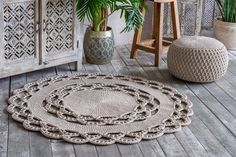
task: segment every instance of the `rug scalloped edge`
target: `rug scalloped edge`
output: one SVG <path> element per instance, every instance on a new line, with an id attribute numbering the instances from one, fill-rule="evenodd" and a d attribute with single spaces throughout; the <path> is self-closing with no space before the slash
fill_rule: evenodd
<path id="1" fill-rule="evenodd" d="M 116 143 L 127 144 L 134 144 L 139 142 L 144 139 L 155 139 L 163 135 L 163 134 L 177 132 L 175 131 L 180 131 L 183 126 L 188 126 L 191 122 L 191 121 L 190 117 L 193 115 L 192 104 L 187 98 L 185 95 L 179 92 L 175 89 L 169 86 L 162 83 L 150 80 L 145 79 L 141 77 L 126 76 L 121 74 L 115 74 L 95 73 L 91 74 L 83 73 L 76 73 L 78 74 L 68 75 L 64 75 L 46 78 L 41 79 L 37 81 L 31 83 L 27 83 L 24 87 L 14 91 L 13 95 L 9 98 L 9 105 L 7 109 L 7 110 L 11 115 L 13 119 L 21 123 L 23 123 L 23 127 L 28 130 L 32 131 L 36 131 L 40 132 L 45 136 L 49 138 L 55 139 L 59 139 L 64 140 L 71 143 L 78 144 L 89 143 L 97 145 L 108 145 Z M 189 115 L 185 115 L 188 120 L 187 124 L 182 124 L 174 119 L 169 118 L 174 121 L 171 123 L 173 124 L 169 124 L 169 129 L 168 130 L 168 125 L 164 125 L 163 121 L 164 128 L 158 132 L 157 130 L 155 135 L 151 136 L 146 135 L 150 132 L 150 128 L 145 130 L 140 130 L 144 132 L 144 133 L 140 135 L 130 135 L 133 133 L 124 134 L 118 139 L 111 138 L 107 140 L 108 136 L 107 134 L 103 135 L 98 135 L 98 138 L 90 139 L 84 139 L 85 135 L 78 133 L 73 133 L 62 130 L 50 124 L 45 125 L 46 124 L 42 125 L 44 121 L 40 120 L 34 122 L 30 121 L 34 116 L 32 114 L 28 114 L 28 116 L 23 119 L 24 116 L 20 115 L 20 111 L 18 112 L 14 112 L 13 109 L 14 107 L 18 107 L 16 103 L 12 102 L 11 99 L 16 96 L 23 91 L 25 91 L 26 86 L 30 84 L 35 83 L 42 81 L 50 80 L 49 82 L 54 81 L 58 79 L 62 79 L 80 76 L 80 75 L 97 76 L 95 75 L 116 76 L 124 76 L 124 78 L 135 79 L 140 79 L 140 81 L 143 81 L 147 83 L 152 83 L 154 82 L 167 88 L 172 89 L 176 92 L 175 93 L 179 94 L 185 97 L 187 104 L 188 102 L 189 108 L 188 109 L 190 110 Z M 77 138 L 77 139 L 71 137 L 75 137 L 73 136 L 81 137 L 81 139 Z M 15 115 L 19 115 L 23 117 L 20 118 Z M 34 125 L 33 126 L 27 125 L 25 124 L 32 124 Z M 130 141 L 129 137 L 130 138 L 133 137 Z M 52 129 L 51 132 L 48 130 Z M 27 108 L 23 109 L 27 110 Z M 36 122 L 37 124 L 33 124 Z M 46 126 L 50 125 L 50 127 Z M 153 128 L 156 127 L 155 125 Z"/>

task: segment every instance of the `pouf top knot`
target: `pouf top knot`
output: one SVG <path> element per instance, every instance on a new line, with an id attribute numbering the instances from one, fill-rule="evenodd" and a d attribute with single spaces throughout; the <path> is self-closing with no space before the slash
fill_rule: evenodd
<path id="1" fill-rule="evenodd" d="M 174 76 L 183 80 L 194 82 L 211 82 L 216 80 L 222 77 L 226 73 L 228 66 L 228 54 L 227 50 L 223 44 L 217 40 L 212 38 L 200 36 L 186 36 L 188 37 L 183 37 L 173 42 L 168 51 L 167 60 L 169 71 Z"/>
<path id="2" fill-rule="evenodd" d="M 174 43 L 175 46 L 184 48 L 199 49 L 222 49 L 224 46 L 221 42 L 213 38 L 206 37 L 202 36 L 185 36 L 178 40 L 175 40 Z"/>

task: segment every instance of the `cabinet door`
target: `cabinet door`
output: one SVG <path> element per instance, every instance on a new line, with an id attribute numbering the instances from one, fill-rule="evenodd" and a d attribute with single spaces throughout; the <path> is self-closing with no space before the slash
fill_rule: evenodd
<path id="1" fill-rule="evenodd" d="M 0 33 L 1 38 L 0 45 L 0 50 L 1 69 L 12 71 L 20 71 L 24 66 L 31 66 L 38 65 L 39 60 L 38 56 L 38 30 L 37 32 L 38 24 L 38 0 L 0 0 L 0 26 L 1 24 Z"/>
<path id="2" fill-rule="evenodd" d="M 76 38 L 75 27 L 75 0 L 44 0 L 46 1 L 42 1 L 42 17 L 41 21 L 42 29 L 42 62 L 47 64 L 48 61 L 67 57 L 74 55 L 75 55 Z"/>

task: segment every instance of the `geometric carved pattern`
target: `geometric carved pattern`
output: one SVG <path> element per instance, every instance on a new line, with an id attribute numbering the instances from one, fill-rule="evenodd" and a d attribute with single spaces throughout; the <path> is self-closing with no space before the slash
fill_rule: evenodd
<path id="1" fill-rule="evenodd" d="M 214 14 L 215 10 L 214 11 L 215 0 L 205 0 L 203 4 L 203 9 L 204 7 L 203 11 L 202 22 L 202 27 L 205 28 L 211 28 L 213 25 Z"/>
<path id="2" fill-rule="evenodd" d="M 4 48 L 5 52 L 4 56 L 6 60 L 10 60 L 10 61 L 28 58 L 34 57 L 35 51 L 35 33 L 34 29 L 35 23 L 35 0 L 31 0 L 31 1 L 22 2 L 18 3 L 4 3 Z"/>
<path id="3" fill-rule="evenodd" d="M 220 13 L 215 1 L 216 0 L 177 0 L 178 2 L 178 8 L 180 20 L 181 28 L 181 32 L 183 35 L 187 35 L 189 36 L 193 35 L 197 35 L 201 32 L 201 28 L 207 30 L 212 28 L 213 26 L 214 20 L 215 18 L 220 16 Z M 171 18 L 169 18 L 170 13 L 170 9 L 171 8 L 166 5 L 165 4 L 164 11 L 164 36 L 167 37 L 172 37 L 173 35 L 171 27 L 172 26 L 171 22 Z"/>
<path id="4" fill-rule="evenodd" d="M 185 7 L 184 17 L 181 22 L 183 24 L 182 29 L 183 27 L 184 32 L 181 32 L 185 35 L 195 35 L 195 31 L 199 26 L 200 28 L 201 24 L 197 24 L 197 5 L 195 4 L 186 4 Z"/>
<path id="5" fill-rule="evenodd" d="M 73 0 L 48 0 L 46 4 L 47 11 L 46 16 L 46 36 L 47 34 L 46 41 L 46 49 L 47 55 L 51 55 L 58 54 L 58 53 L 72 50 L 73 46 L 73 22 L 74 24 L 73 17 L 74 15 Z"/>
<path id="6" fill-rule="evenodd" d="M 193 35 L 199 35 L 201 27 L 201 22 L 202 6 L 198 4 L 200 4 L 201 0 L 178 0 L 178 9 L 179 17 L 181 28 L 181 33 L 184 35 L 192 36 Z M 165 6 L 164 10 L 165 12 L 164 25 L 164 36 L 167 37 L 173 37 L 172 26 L 171 17 L 170 19 L 171 13 L 170 14 L 171 9 L 170 6 Z"/>

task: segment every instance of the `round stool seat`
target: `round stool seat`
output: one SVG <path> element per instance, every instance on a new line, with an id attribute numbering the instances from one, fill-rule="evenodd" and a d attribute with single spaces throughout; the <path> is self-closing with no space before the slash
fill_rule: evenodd
<path id="1" fill-rule="evenodd" d="M 191 37 L 184 37 L 177 40 L 173 42 L 169 49 L 167 57 L 169 72 L 176 77 L 187 81 L 196 82 L 211 82 L 216 80 L 222 77 L 226 73 L 228 66 L 228 54 L 227 50 L 223 44 L 217 40 L 212 38 L 200 36 L 193 36 Z"/>

